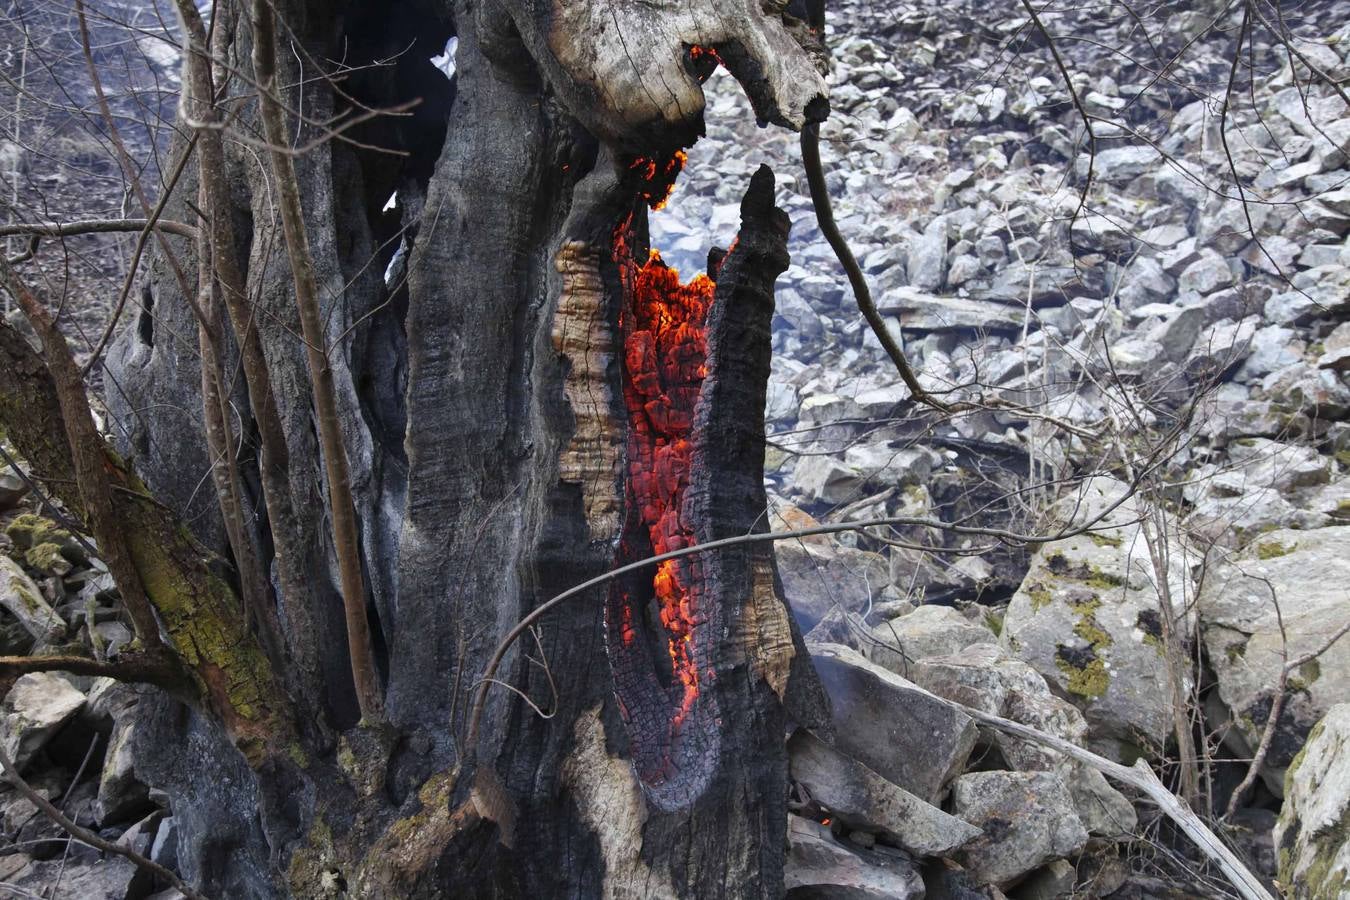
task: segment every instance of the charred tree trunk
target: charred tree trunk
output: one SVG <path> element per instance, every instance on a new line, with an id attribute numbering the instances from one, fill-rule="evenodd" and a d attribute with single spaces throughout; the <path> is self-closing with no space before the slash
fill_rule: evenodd
<path id="1" fill-rule="evenodd" d="M 607 4 L 553 0 L 433 0 L 378 9 L 330 0 L 276 3 L 282 99 L 311 122 L 422 97 L 411 116 L 375 118 L 296 157 L 359 528 L 370 629 L 385 694 L 385 721 L 358 722 L 310 383 L 270 175 L 247 146 L 226 143 L 236 246 L 281 422 L 296 530 L 273 529 L 264 506 L 248 392 L 234 386 L 245 439 L 237 460 L 254 513 L 250 541 L 267 568 L 289 659 L 308 660 L 315 673 L 276 672 L 266 689 L 291 693 L 244 729 L 228 688 L 204 701 L 156 695 L 152 723 L 140 735 L 138 772 L 174 797 L 185 876 L 213 896 L 776 896 L 781 895 L 787 787 L 784 733 L 791 722 L 823 726 L 823 702 L 765 544 L 690 555 L 594 590 L 551 618 L 508 656 L 472 747 L 465 729 L 477 683 L 502 635 L 539 603 L 588 578 L 656 553 L 764 529 L 763 422 L 775 277 L 786 267 L 787 216 L 773 205 L 773 174 L 762 168 L 746 187 L 740 236 L 729 250 L 710 253 L 710 273 L 685 284 L 646 247 L 647 206 L 662 201 L 702 123 L 700 77 L 719 61 L 741 80 L 763 119 L 798 128 L 825 107 L 808 27 L 768 0 Z M 193 490 L 208 463 L 193 315 L 174 278 L 158 264 L 141 312 L 110 353 L 111 410 L 131 428 L 122 448 L 149 487 L 193 529 L 197 568 L 229 549 L 218 512 Z M 253 41 L 245 8 L 216 21 L 229 30 L 227 71 L 249 72 Z M 252 86 L 237 78 L 216 92 L 237 98 L 233 128 L 259 133 Z M 229 684 L 241 665 L 229 643 L 188 664 Z M 458 40 L 453 84 L 425 61 L 453 34 Z M 300 561 L 304 596 L 288 596 L 275 561 Z M 339 84 L 316 77 L 312 67 L 339 57 L 355 69 Z M 192 221 L 190 179 L 174 202 L 173 217 Z M 250 668 L 263 658 L 256 641 L 243 639 Z M 302 125 L 297 146 L 321 135 Z M 221 356 L 236 360 L 239 335 Z"/>

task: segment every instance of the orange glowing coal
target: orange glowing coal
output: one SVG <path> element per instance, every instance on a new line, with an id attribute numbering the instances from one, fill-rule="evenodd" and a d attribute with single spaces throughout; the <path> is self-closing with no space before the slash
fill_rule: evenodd
<path id="1" fill-rule="evenodd" d="M 710 64 L 714 67 L 721 65 L 723 61 L 715 48 L 694 45 L 689 48 L 690 58 L 696 62 L 706 65 Z"/>
<path id="2" fill-rule="evenodd" d="M 631 253 L 631 216 L 614 231 L 614 250 L 624 287 L 625 302 L 619 317 L 623 343 L 623 391 L 630 422 L 628 449 L 628 500 L 655 556 L 697 543 L 691 522 L 685 520 L 684 501 L 692 460 L 695 410 L 706 373 L 706 318 L 714 297 L 715 283 L 703 273 L 682 284 L 678 271 L 666 264 L 654 248 L 640 266 Z M 699 696 L 700 674 L 694 655 L 695 626 L 700 622 L 697 563 L 690 557 L 661 562 L 652 579 L 652 594 L 670 662 L 671 734 L 674 738 Z M 631 646 L 636 637 L 632 598 L 626 598 L 620 624 L 623 645 Z"/>
<path id="3" fill-rule="evenodd" d="M 687 161 L 687 154 L 682 150 L 677 149 L 662 163 L 651 157 L 643 156 L 635 157 L 629 165 L 642 179 L 646 183 L 638 192 L 653 210 L 660 210 L 665 206 L 674 188 L 676 179 Z"/>

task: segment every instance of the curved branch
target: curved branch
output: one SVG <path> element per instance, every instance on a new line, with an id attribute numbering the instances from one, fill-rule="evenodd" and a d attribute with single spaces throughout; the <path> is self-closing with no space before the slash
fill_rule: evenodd
<path id="1" fill-rule="evenodd" d="M 64 222 L 17 223 L 0 225 L 0 236 L 31 235 L 42 237 L 63 237 L 87 234 L 138 232 L 152 230 L 187 238 L 195 238 L 198 229 L 184 223 L 163 219 L 125 218 L 121 219 L 93 219 Z"/>
<path id="2" fill-rule="evenodd" d="M 951 407 L 934 397 L 920 385 L 916 376 L 877 309 L 862 271 L 835 222 L 819 154 L 819 125 L 815 122 L 808 122 L 801 131 L 801 150 L 811 198 L 821 232 L 826 238 L 847 275 L 859 309 L 895 366 L 914 399 L 941 411 L 949 411 Z"/>
<path id="3" fill-rule="evenodd" d="M 174 669 L 164 663 L 162 659 L 148 654 L 123 654 L 116 662 L 97 660 L 89 657 L 70 655 L 32 656 L 0 656 L 0 685 L 10 678 L 38 672 L 63 671 L 77 675 L 99 677 L 110 677 L 120 681 L 164 685 L 173 677 Z"/>

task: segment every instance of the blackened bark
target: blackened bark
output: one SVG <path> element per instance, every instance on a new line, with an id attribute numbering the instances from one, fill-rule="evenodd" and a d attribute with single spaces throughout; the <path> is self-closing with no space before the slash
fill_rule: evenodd
<path id="1" fill-rule="evenodd" d="M 149 756 L 142 770 L 184 805 L 184 870 L 210 894 L 322 896 L 324 884 L 346 884 L 352 896 L 777 896 L 781 893 L 787 784 L 783 735 L 791 719 L 819 725 L 821 701 L 798 633 L 785 609 L 769 549 L 728 549 L 696 559 L 703 620 L 691 638 L 706 697 L 687 727 L 703 736 L 667 789 L 636 759 L 671 747 L 615 699 L 619 671 L 664 686 L 673 676 L 661 653 L 625 658 L 604 612 L 611 593 L 602 587 L 542 623 L 536 636 L 514 648 L 499 676 L 517 690 L 493 689 L 477 747 L 463 746 L 471 694 L 497 642 L 520 618 L 558 592 L 615 567 L 633 518 L 622 330 L 624 267 L 645 260 L 645 185 L 628 164 L 635 150 L 660 158 L 701 129 L 700 104 L 652 118 L 636 98 L 565 87 L 572 70 L 540 55 L 560 31 L 541 32 L 548 4 L 464 0 L 378 21 L 338 0 L 291 0 L 275 6 L 306 67 L 280 53 L 288 106 L 324 121 L 347 102 L 308 65 L 329 58 L 359 66 L 420 33 L 435 36 L 406 55 L 424 61 L 452 29 L 459 40 L 453 91 L 438 72 L 411 62 L 363 71 L 344 86 L 365 102 L 396 103 L 426 93 L 449 105 L 443 149 L 435 125 L 394 119 L 363 128 L 360 140 L 409 152 L 401 159 L 331 141 L 295 160 L 321 295 L 372 603 L 368 612 L 386 689 L 387 728 L 356 727 L 336 566 L 324 519 L 325 484 L 293 294 L 266 177 L 249 150 L 235 147 L 227 163 L 244 270 L 283 427 L 300 533 L 279 549 L 264 513 L 254 522 L 258 547 L 296 555 L 309 577 L 314 629 L 298 635 L 293 602 L 274 576 L 273 599 L 288 640 L 309 642 L 320 663 L 322 691 L 297 700 L 322 725 L 244 761 L 212 707 L 161 704 L 139 747 Z M 698 542 L 764 529 L 763 418 L 774 279 L 786 266 L 786 215 L 772 207 L 772 175 L 763 170 L 749 186 L 739 242 L 721 262 L 707 323 L 706 376 L 698 387 L 683 519 Z M 153 314 L 123 333 L 109 364 L 128 396 L 116 408 L 136 422 L 137 464 L 213 547 L 224 546 L 214 510 L 191 506 L 189 485 L 206 472 L 197 365 L 175 336 L 195 327 L 172 280 L 157 269 L 152 285 Z M 789 33 L 752 3 L 724 18 L 701 0 L 692 21 L 673 15 L 655 69 L 684 66 L 687 46 L 722 41 L 752 79 L 762 116 L 794 123 L 817 83 L 807 55 L 789 60 Z M 247 73 L 252 39 L 239 16 L 229 51 L 232 66 Z M 249 442 L 240 461 L 259 509 L 256 448 Z M 379 277 L 402 242 L 407 281 Z M 256 127 L 256 108 L 241 103 L 237 128 Z M 380 212 L 391 187 L 399 189 L 399 212 Z M 643 641 L 661 651 L 670 635 L 652 629 Z M 616 252 L 614 234 L 625 222 L 633 241 Z M 247 395 L 234 394 L 251 440 Z M 663 692 L 660 729 L 673 721 Z M 407 31 L 375 40 L 375 27 Z M 781 74 L 808 72 L 788 88 Z"/>

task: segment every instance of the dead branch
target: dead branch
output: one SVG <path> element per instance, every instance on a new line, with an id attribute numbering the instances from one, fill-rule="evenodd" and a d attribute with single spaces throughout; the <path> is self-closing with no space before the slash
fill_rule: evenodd
<path id="1" fill-rule="evenodd" d="M 877 309 L 862 271 L 835 222 L 819 154 L 819 123 L 809 121 L 801 130 L 801 143 L 802 155 L 812 202 L 821 231 L 826 238 L 847 275 L 858 306 L 875 335 L 896 367 L 901 378 L 909 389 L 914 400 L 944 412 L 949 410 L 948 405 L 937 399 L 922 387 L 904 355 Z"/>
<path id="2" fill-rule="evenodd" d="M 933 694 L 917 686 L 913 688 L 935 701 L 964 713 L 980 723 L 1004 732 L 1045 746 L 1099 771 L 1108 777 L 1139 790 L 1185 833 L 1202 853 L 1217 864 L 1244 900 L 1275 900 L 1263 884 L 1227 846 L 1204 823 L 1190 808 L 1167 789 L 1145 761 L 1140 760 L 1131 768 L 1100 756 L 1061 738 L 1004 718 L 972 708 Z"/>
<path id="3" fill-rule="evenodd" d="M 0 225 L 0 236 L 27 235 L 42 237 L 65 237 L 88 234 L 136 232 L 151 230 L 186 238 L 195 238 L 197 231 L 195 227 L 179 222 L 163 219 L 124 218 L 120 219 L 97 219 L 62 222 L 15 223 Z"/>

